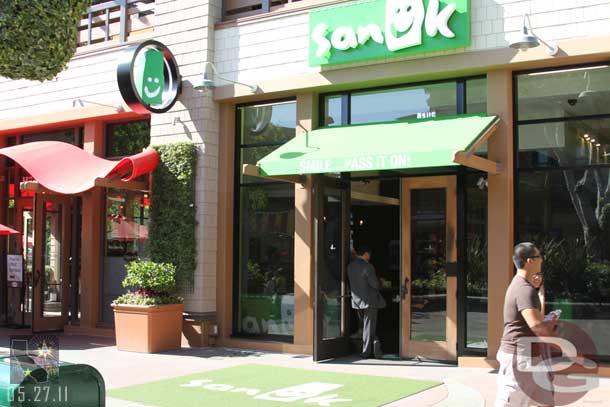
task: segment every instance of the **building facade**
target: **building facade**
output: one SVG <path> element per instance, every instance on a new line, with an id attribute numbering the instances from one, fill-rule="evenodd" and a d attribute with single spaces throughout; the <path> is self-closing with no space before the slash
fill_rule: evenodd
<path id="1" fill-rule="evenodd" d="M 176 0 L 145 2 L 137 18 L 150 24 L 124 42 L 114 40 L 80 47 L 67 70 L 45 84 L 3 80 L 0 86 L 6 96 L 0 106 L 0 129 L 5 145 L 60 129 L 82 134 L 82 147 L 99 155 L 120 156 L 131 152 L 107 153 L 114 134 L 135 135 L 137 129 L 119 126 L 149 126 L 150 144 L 191 141 L 200 149 L 197 179 L 197 267 L 194 286 L 186 292 L 185 336 L 194 344 L 207 344 L 211 337 L 221 345 L 311 354 L 318 360 L 358 351 L 358 316 L 350 309 L 345 267 L 354 246 L 369 244 L 387 305 L 381 312 L 378 332 L 387 355 L 450 360 L 466 366 L 491 364 L 501 339 L 503 295 L 514 273 L 511 250 L 517 241 L 533 241 L 543 250 L 547 309 L 563 309 L 562 317 L 582 330 L 595 344 L 590 356 L 604 364 L 609 356 L 610 264 L 607 221 L 610 77 L 610 3 L 603 1 L 554 2 L 541 0 L 391 1 L 200 2 Z M 184 81 L 180 100 L 168 113 L 144 115 L 114 109 L 121 97 L 114 76 L 117 55 L 128 45 L 151 37 L 167 45 L 175 56 Z M 82 236 L 80 250 L 80 321 L 67 322 L 66 329 L 94 330 L 112 323 L 103 313 L 115 292 L 110 271 L 125 255 L 105 222 L 91 214 L 112 207 L 112 194 L 101 189 L 82 196 Z M 508 46 L 525 25 L 538 36 L 539 45 L 525 52 Z M 211 91 L 198 87 L 204 69 L 217 86 Z M 553 56 L 541 40 L 559 46 Z"/>

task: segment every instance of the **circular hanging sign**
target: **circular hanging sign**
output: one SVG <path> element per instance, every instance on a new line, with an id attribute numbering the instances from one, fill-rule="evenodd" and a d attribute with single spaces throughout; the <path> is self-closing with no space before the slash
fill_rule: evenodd
<path id="1" fill-rule="evenodd" d="M 181 79 L 176 61 L 174 57 L 167 47 L 158 41 L 148 40 L 130 47 L 125 50 L 120 59 L 117 68 L 117 80 L 120 92 L 123 98 L 132 110 L 138 113 L 163 113 L 168 111 L 176 102 L 181 90 Z"/>

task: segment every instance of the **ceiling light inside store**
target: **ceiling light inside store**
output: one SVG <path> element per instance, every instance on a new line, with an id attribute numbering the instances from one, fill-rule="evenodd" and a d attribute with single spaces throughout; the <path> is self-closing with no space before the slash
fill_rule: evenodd
<path id="1" fill-rule="evenodd" d="M 588 140 L 592 143 L 596 143 L 594 142 L 597 140 L 593 139 Z"/>
<path id="2" fill-rule="evenodd" d="M 588 134 L 584 134 L 584 138 L 588 139 L 590 136 Z"/>
<path id="3" fill-rule="evenodd" d="M 602 144 L 598 143 L 597 142 L 596 147 L 600 147 L 601 145 Z"/>

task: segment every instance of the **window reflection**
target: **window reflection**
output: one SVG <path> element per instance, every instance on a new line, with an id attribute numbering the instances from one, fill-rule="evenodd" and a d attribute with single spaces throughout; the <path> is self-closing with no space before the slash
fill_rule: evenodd
<path id="1" fill-rule="evenodd" d="M 270 335 L 291 337 L 294 331 L 294 185 L 274 182 L 256 177 L 242 176 L 238 170 L 235 177 L 240 181 L 239 192 L 236 197 L 236 205 L 239 211 L 239 232 L 235 243 L 239 258 L 236 266 L 238 271 L 234 284 L 237 288 L 235 303 L 237 313 L 234 322 L 234 332 L 247 335 Z M 253 164 L 296 135 L 296 103 L 292 101 L 282 103 L 240 107 L 238 111 L 241 132 L 238 136 L 239 148 L 239 164 Z"/>
<path id="2" fill-rule="evenodd" d="M 114 189 L 109 189 L 106 196 L 106 256 L 130 258 L 147 257 L 148 253 L 148 228 L 149 206 L 149 197 L 147 193 L 133 191 Z"/>
<path id="3" fill-rule="evenodd" d="M 390 89 L 353 93 L 351 99 L 351 124 L 379 122 L 430 117 L 448 116 L 457 114 L 456 91 L 456 82 L 449 82 L 406 88 Z"/>
<path id="4" fill-rule="evenodd" d="M 518 191 L 518 241 L 534 241 L 544 254 L 543 272 L 548 310 L 562 309 L 561 319 L 579 325 L 594 341 L 599 355 L 610 355 L 610 343 L 606 340 L 610 332 L 610 213 L 610 173 L 608 158 L 610 142 L 610 70 L 607 66 L 597 67 L 581 67 L 551 72 L 543 72 L 517 76 L 519 120 L 540 119 L 536 124 L 518 123 L 519 156 Z"/>
<path id="5" fill-rule="evenodd" d="M 520 168 L 583 166 L 610 163 L 608 159 L 610 148 L 610 119 L 596 119 L 590 120 L 566 121 L 568 122 L 555 121 L 544 123 L 525 125 L 519 126 L 519 164 Z"/>
<path id="6" fill-rule="evenodd" d="M 523 120 L 553 118 L 576 117 L 586 115 L 610 113 L 610 67 L 604 66 L 567 69 L 557 71 L 537 72 L 518 76 L 517 89 L 519 98 L 518 109 L 518 119 Z"/>

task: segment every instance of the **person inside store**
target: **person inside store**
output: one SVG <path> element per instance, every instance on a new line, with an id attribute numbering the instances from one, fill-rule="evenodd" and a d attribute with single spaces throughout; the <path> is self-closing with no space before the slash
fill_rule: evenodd
<path id="1" fill-rule="evenodd" d="M 380 293 L 380 284 L 376 274 L 375 269 L 371 263 L 371 249 L 365 244 L 361 244 L 356 247 L 356 256 L 348 265 L 347 271 L 351 292 L 351 300 L 352 308 L 358 312 L 359 318 L 363 324 L 363 345 L 361 357 L 366 358 L 370 358 L 373 354 L 377 358 L 382 358 L 381 343 L 376 338 L 376 333 L 378 309 L 386 307 L 385 301 Z"/>

